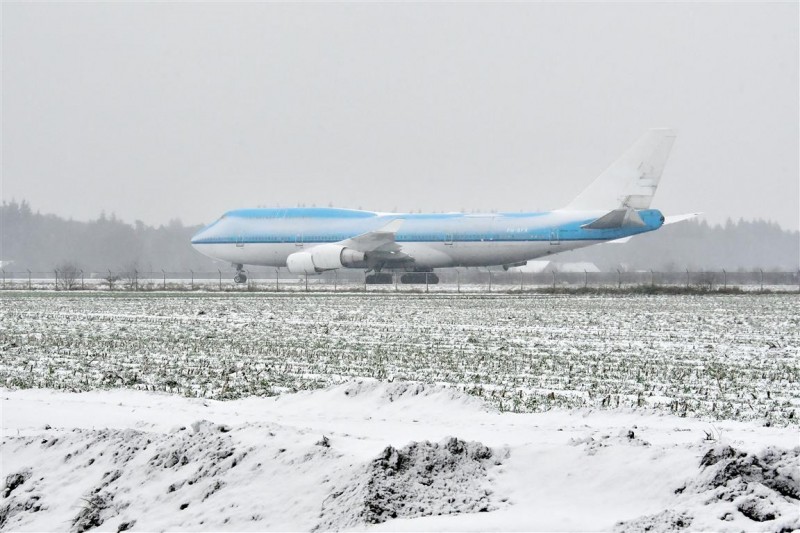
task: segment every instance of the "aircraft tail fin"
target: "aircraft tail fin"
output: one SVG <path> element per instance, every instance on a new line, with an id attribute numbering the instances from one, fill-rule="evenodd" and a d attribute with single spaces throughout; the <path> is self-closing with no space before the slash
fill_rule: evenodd
<path id="1" fill-rule="evenodd" d="M 599 176 L 564 209 L 569 210 L 642 209 L 649 208 L 659 183 L 667 159 L 676 136 L 672 129 L 651 129 L 646 133 L 627 151 Z"/>

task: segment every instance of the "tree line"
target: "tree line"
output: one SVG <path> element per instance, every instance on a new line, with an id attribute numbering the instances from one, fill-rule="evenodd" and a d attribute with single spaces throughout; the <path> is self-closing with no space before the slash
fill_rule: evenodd
<path id="1" fill-rule="evenodd" d="M 33 211 L 28 202 L 4 201 L 0 207 L 0 259 L 7 271 L 19 270 L 48 271 L 67 265 L 87 271 L 158 271 L 162 269 L 173 272 L 212 271 L 225 266 L 202 255 L 191 247 L 190 239 L 202 226 L 184 226 L 178 218 L 165 225 L 151 226 L 137 220 L 131 225 L 114 216 L 102 214 L 93 221 L 78 221 Z M 670 271 L 684 270 L 767 270 L 796 271 L 800 265 L 800 232 L 784 230 L 776 223 L 761 220 L 749 221 L 739 220 L 711 226 L 703 220 L 682 222 L 633 238 L 625 244 L 605 244 L 551 256 L 555 262 L 593 262 L 603 270 L 612 271 L 616 269 Z"/>
<path id="2" fill-rule="evenodd" d="M 217 270 L 219 264 L 195 251 L 188 241 L 202 226 L 185 226 L 177 219 L 156 227 L 137 221 L 130 225 L 113 215 L 101 214 L 97 219 L 86 222 L 62 218 L 56 215 L 34 212 L 26 201 L 18 202 L 13 201 L 0 205 L 0 259 L 4 262 L 6 270 L 52 271 L 56 268 L 70 266 L 85 270 L 102 272 L 108 269 L 119 271 L 156 271 L 163 269 L 170 271 Z"/>

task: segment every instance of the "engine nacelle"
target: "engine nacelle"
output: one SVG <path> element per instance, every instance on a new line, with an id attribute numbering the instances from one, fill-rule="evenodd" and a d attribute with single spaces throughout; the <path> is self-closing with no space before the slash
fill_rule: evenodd
<path id="1" fill-rule="evenodd" d="M 310 249 L 309 251 L 297 252 L 287 257 L 287 267 L 290 272 L 295 273 L 316 273 L 324 271 L 346 267 L 359 267 L 365 265 L 365 254 L 356 250 L 335 244 L 324 244 Z"/>
<path id="2" fill-rule="evenodd" d="M 310 252 L 298 252 L 289 255 L 287 258 L 287 267 L 290 272 L 296 274 L 307 273 L 316 273 L 318 272 L 314 265 Z"/>

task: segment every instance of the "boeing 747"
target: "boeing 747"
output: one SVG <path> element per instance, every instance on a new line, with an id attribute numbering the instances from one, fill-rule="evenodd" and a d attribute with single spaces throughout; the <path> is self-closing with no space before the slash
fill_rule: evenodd
<path id="1" fill-rule="evenodd" d="M 237 271 L 234 280 L 240 284 L 247 280 L 245 265 L 285 267 L 292 273 L 313 274 L 344 268 L 365 269 L 375 283 L 392 282 L 391 272 L 403 272 L 402 282 L 438 281 L 432 269 L 448 267 L 517 266 L 536 258 L 605 242 L 616 241 L 659 229 L 663 224 L 686 219 L 695 215 L 682 215 L 666 219 L 659 210 L 650 207 L 675 137 L 670 129 L 654 129 L 649 131 L 569 204 L 560 210 L 541 212 L 464 214 L 387 213 L 335 208 L 268 208 L 231 210 L 196 234 L 191 241 L 194 247 L 207 256 L 232 263 Z"/>

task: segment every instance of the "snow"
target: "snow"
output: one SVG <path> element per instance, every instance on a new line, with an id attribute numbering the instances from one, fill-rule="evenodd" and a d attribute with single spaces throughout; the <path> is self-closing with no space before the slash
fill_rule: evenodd
<path id="1" fill-rule="evenodd" d="M 47 388 L 84 391 L 121 387 L 218 399 L 266 396 L 290 390 L 317 389 L 361 377 L 445 383 L 479 397 L 505 411 L 544 411 L 556 407 L 608 408 L 647 407 L 672 413 L 795 425 L 800 404 L 800 368 L 796 362 L 800 343 L 800 310 L 796 295 L 647 296 L 465 295 L 234 295 L 124 294 L 65 294 L 4 296 L 0 305 L 0 383 L 10 388 Z"/>
<path id="2" fill-rule="evenodd" d="M 42 389 L 2 390 L 2 475 L 7 487 L 0 504 L 0 528 L 23 531 L 103 529 L 211 531 L 350 529 L 385 531 L 531 531 L 676 529 L 687 523 L 693 529 L 724 531 L 767 531 L 798 527 L 798 427 L 764 427 L 755 422 L 707 420 L 633 409 L 557 409 L 536 413 L 502 413 L 479 399 L 440 385 L 361 379 L 314 391 L 222 401 L 124 389 L 75 393 Z"/>

